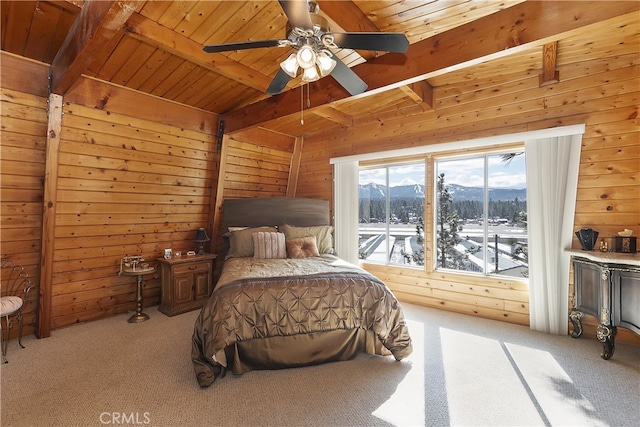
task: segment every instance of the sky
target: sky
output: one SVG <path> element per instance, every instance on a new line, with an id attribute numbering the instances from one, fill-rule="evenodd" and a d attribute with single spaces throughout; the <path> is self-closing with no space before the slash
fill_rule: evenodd
<path id="1" fill-rule="evenodd" d="M 438 173 L 445 173 L 445 184 L 456 184 L 469 187 L 484 187 L 484 181 L 483 174 L 484 158 L 480 158 L 438 161 Z M 516 156 L 509 163 L 503 162 L 499 155 L 489 156 L 489 188 L 515 188 L 519 189 L 526 188 L 525 160 L 523 155 Z M 390 169 L 390 185 L 395 186 L 415 183 L 424 184 L 423 162 L 418 164 L 393 166 Z M 385 181 L 384 169 L 360 170 L 360 184 L 373 182 L 384 185 Z"/>

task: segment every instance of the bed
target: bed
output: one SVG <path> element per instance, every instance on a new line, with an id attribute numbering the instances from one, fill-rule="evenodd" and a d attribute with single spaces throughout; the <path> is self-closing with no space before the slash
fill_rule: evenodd
<path id="1" fill-rule="evenodd" d="M 205 389 L 229 371 L 240 374 L 253 370 L 290 368 L 351 359 L 361 353 L 394 357 L 399 361 L 412 353 L 411 340 L 400 304 L 384 283 L 358 266 L 345 262 L 334 254 L 328 202 L 324 200 L 295 198 L 227 199 L 223 205 L 223 225 L 227 239 L 225 259 L 221 274 L 212 294 L 196 319 L 192 341 L 192 361 L 198 384 Z"/>

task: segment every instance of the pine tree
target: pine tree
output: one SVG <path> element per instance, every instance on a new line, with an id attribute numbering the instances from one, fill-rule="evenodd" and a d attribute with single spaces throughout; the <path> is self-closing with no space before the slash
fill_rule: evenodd
<path id="1" fill-rule="evenodd" d="M 415 265 L 422 266 L 424 265 L 424 221 L 422 217 L 420 217 L 416 225 L 416 242 L 418 246 L 419 244 L 419 249 L 414 251 L 410 254 L 406 253 L 403 249 L 402 254 L 408 263 L 413 262 Z"/>
<path id="2" fill-rule="evenodd" d="M 458 235 L 459 223 L 458 213 L 453 208 L 453 199 L 448 189 L 445 184 L 445 174 L 441 173 L 437 178 L 437 210 L 436 215 L 438 260 L 437 265 L 442 268 L 464 270 L 467 258 L 467 255 L 461 253 L 455 249 L 455 246 L 462 241 Z"/>

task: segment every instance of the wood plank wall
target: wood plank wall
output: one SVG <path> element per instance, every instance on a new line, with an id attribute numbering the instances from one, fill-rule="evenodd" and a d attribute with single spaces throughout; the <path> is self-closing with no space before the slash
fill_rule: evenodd
<path id="1" fill-rule="evenodd" d="M 2 140 L 0 151 L 0 189 L 1 209 L 0 220 L 1 240 L 0 255 L 24 267 L 35 287 L 39 284 L 40 246 L 42 223 L 43 180 L 44 176 L 47 120 L 46 107 L 46 98 L 40 97 L 3 88 L 0 93 L 1 100 Z M 38 287 L 30 292 L 29 300 L 23 309 L 24 332 L 28 334 L 34 331 L 37 315 Z M 17 326 L 10 331 L 12 336 L 16 336 Z"/>
<path id="2" fill-rule="evenodd" d="M 551 86 L 540 87 L 537 73 L 508 75 L 499 81 L 493 76 L 485 76 L 454 87 L 435 87 L 434 92 L 434 110 L 423 111 L 416 106 L 392 110 L 387 114 L 357 121 L 352 128 L 309 135 L 305 140 L 298 183 L 298 196 L 332 199 L 332 191 L 330 158 L 423 145 L 584 123 L 586 127 L 581 158 L 574 229 L 588 226 L 599 230 L 601 235 L 610 238 L 619 230 L 630 228 L 640 234 L 640 128 L 638 120 L 640 69 L 637 47 L 620 44 L 621 52 L 607 52 L 610 56 L 594 61 L 579 62 L 559 69 L 561 81 Z M 492 281 L 485 279 L 424 270 L 365 264 L 366 268 L 386 281 L 401 300 L 521 324 L 528 324 L 528 304 L 527 287 L 509 280 Z M 574 241 L 573 247 L 579 248 L 578 242 Z"/>
<path id="3" fill-rule="evenodd" d="M 296 179 L 289 179 L 292 175 L 292 166 L 298 163 L 294 157 L 300 155 L 296 149 L 296 138 L 262 129 L 254 129 L 244 132 L 240 132 L 224 138 L 224 145 L 222 149 L 219 182 L 217 193 L 217 206 L 214 219 L 214 226 L 216 230 L 212 244 L 212 252 L 223 254 L 226 248 L 223 235 L 228 231 L 222 229 L 222 218 L 225 199 L 260 197 L 278 197 L 293 196 L 291 188 Z M 220 256 L 216 261 L 216 270 L 213 277 L 217 282 L 224 258 Z"/>
<path id="4" fill-rule="evenodd" d="M 135 309 L 135 279 L 117 276 L 120 258 L 125 255 L 141 255 L 152 261 L 167 247 L 183 251 L 194 249 L 193 236 L 195 228 L 205 227 L 214 241 L 219 233 L 212 233 L 212 219 L 218 198 L 292 196 L 296 147 L 296 138 L 259 129 L 237 134 L 227 140 L 222 161 L 218 149 L 217 116 L 89 78 L 82 78 L 73 90 L 64 97 L 59 158 L 55 187 L 57 192 L 51 289 L 51 330 Z M 29 266 L 31 276 L 37 280 L 39 276 L 47 119 L 46 64 L 38 64 L 40 75 L 32 72 L 34 62 L 2 52 L 13 67 L 3 67 L 3 83 L 26 89 L 36 78 L 45 83 L 38 97 L 10 89 L 2 88 L 2 248 Z M 159 273 L 144 277 L 144 306 L 157 305 L 160 299 Z M 27 331 L 34 332 L 36 293 L 29 307 Z"/>
<path id="5" fill-rule="evenodd" d="M 152 262 L 161 255 L 164 248 L 185 251 L 195 249 L 193 238 L 198 227 L 208 228 L 212 193 L 217 169 L 214 138 L 201 133 L 107 111 L 66 103 L 63 112 L 57 183 L 58 200 L 56 213 L 52 291 L 52 329 L 135 309 L 135 281 L 133 277 L 118 276 L 120 258 L 126 255 L 141 255 Z M 160 297 L 159 272 L 143 278 L 145 306 L 158 305 Z"/>
<path id="6" fill-rule="evenodd" d="M 54 235 L 53 274 L 51 280 L 52 308 L 51 329 L 115 314 L 135 310 L 135 278 L 118 276 L 120 258 L 125 255 L 142 255 L 153 262 L 166 247 L 184 251 L 196 248 L 193 239 L 197 227 L 210 228 L 219 168 L 219 153 L 216 149 L 217 115 L 187 107 L 93 80 L 84 79 L 64 100 L 59 159 L 55 181 L 57 193 Z M 38 281 L 42 230 L 42 212 L 47 124 L 47 66 L 30 61 L 3 52 L 1 193 L 2 201 L 2 252 L 27 266 L 31 277 Z M 158 304 L 160 299 L 159 272 L 144 279 L 144 299 L 146 307 Z M 35 292 L 25 315 L 27 333 L 35 332 Z M 44 83 L 38 97 L 15 89 L 35 91 L 28 86 L 39 79 Z M 150 119 L 156 116 L 166 124 Z"/>
<path id="7" fill-rule="evenodd" d="M 2 62 L 0 84 L 0 199 L 1 203 L 0 220 L 0 255 L 11 259 L 17 264 L 24 266 L 32 282 L 37 287 L 30 293 L 30 298 L 23 309 L 24 334 L 32 334 L 36 326 L 38 291 L 40 272 L 40 254 L 42 221 L 43 183 L 44 177 L 47 122 L 47 67 L 43 64 L 23 60 L 19 57 L 2 52 L 0 58 Z M 13 338 L 17 335 L 17 326 L 10 331 Z"/>

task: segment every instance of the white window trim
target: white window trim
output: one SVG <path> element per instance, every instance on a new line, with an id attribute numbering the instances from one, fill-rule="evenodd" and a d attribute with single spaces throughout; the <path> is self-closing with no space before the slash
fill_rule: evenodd
<path id="1" fill-rule="evenodd" d="M 392 150 L 361 154 L 348 156 L 331 158 L 329 164 L 335 164 L 347 162 L 356 162 L 382 159 L 392 157 L 398 157 L 467 149 L 481 148 L 489 146 L 516 142 L 581 134 L 585 133 L 585 124 L 566 126 L 546 129 L 501 135 L 468 140 L 457 141 Z"/>

